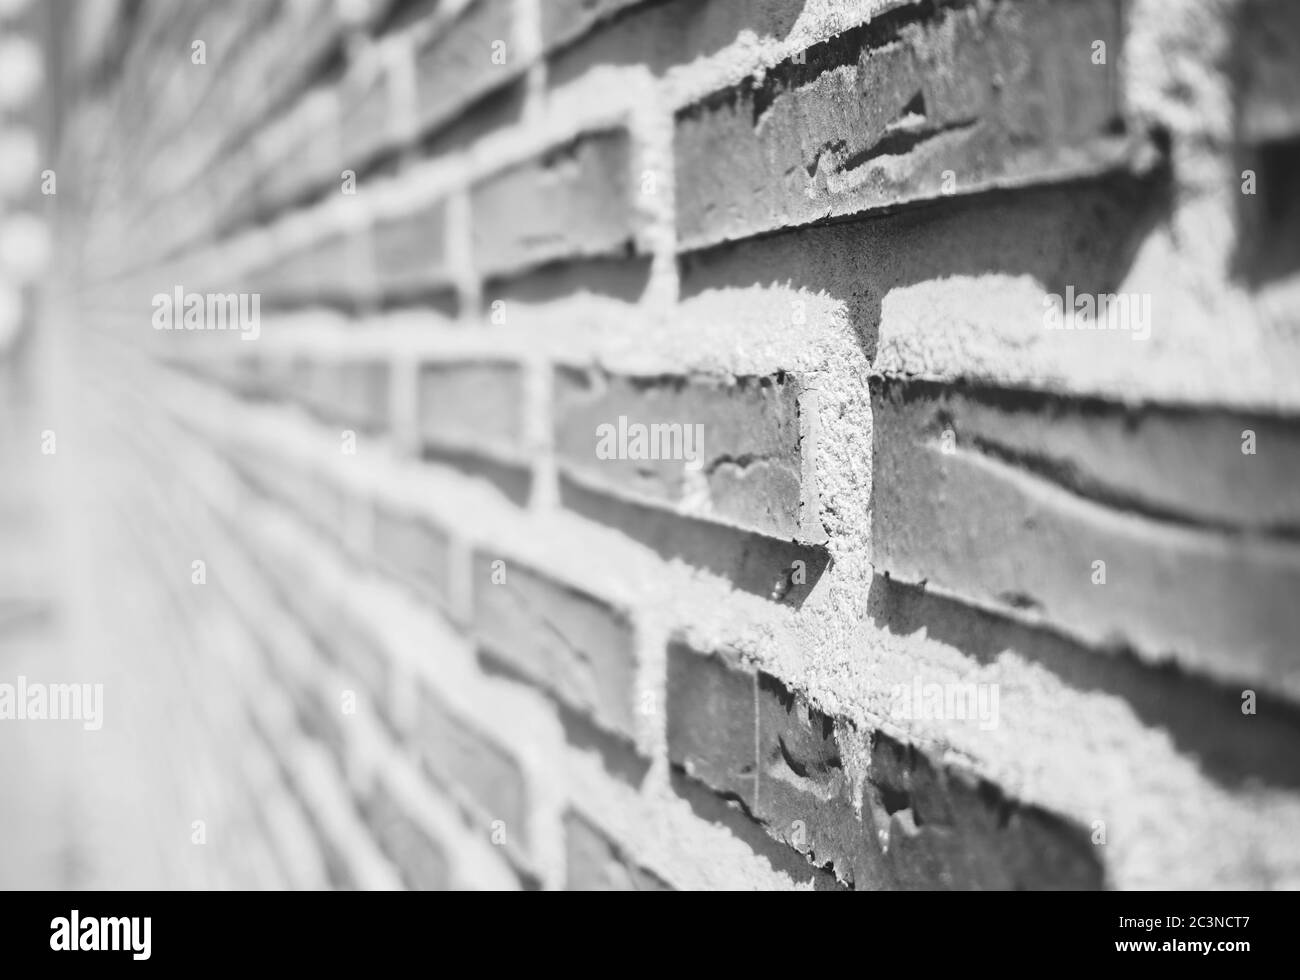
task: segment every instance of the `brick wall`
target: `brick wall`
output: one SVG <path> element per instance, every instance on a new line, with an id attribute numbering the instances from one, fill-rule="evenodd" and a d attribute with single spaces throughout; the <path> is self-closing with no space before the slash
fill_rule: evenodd
<path id="1" fill-rule="evenodd" d="M 1294 205 L 1300 154 L 1300 22 L 1286 0 L 442 0 L 181 3 L 130 2 L 76 63 L 58 176 L 64 346 L 83 399 L 84 446 L 122 486 L 110 565 L 172 611 L 136 616 L 140 670 L 167 669 L 201 692 L 181 770 L 210 768 L 209 804 L 231 884 L 280 887 L 545 888 L 1079 888 L 1300 886 L 1300 603 L 1300 222 Z M 177 292 L 258 297 L 258 330 L 156 329 L 150 298 Z M 1102 296 L 1116 329 L 1050 329 L 1051 296 Z M 667 440 L 637 449 L 639 425 Z"/>

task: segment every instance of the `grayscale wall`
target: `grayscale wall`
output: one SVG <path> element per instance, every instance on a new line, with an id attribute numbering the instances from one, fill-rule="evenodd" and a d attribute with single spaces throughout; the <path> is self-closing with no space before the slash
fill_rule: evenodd
<path id="1" fill-rule="evenodd" d="M 0 1 L 0 858 L 0 885 L 52 888 L 783 889 L 1300 888 L 1300 5 L 1284 0 L 122 0 Z"/>

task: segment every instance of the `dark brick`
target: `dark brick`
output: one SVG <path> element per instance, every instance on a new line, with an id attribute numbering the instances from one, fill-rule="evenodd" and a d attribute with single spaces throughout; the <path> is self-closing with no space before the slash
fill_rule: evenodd
<path id="1" fill-rule="evenodd" d="M 515 48 L 513 26 L 514 0 L 474 0 L 451 22 L 439 28 L 416 54 L 417 93 L 421 121 L 427 125 L 445 123 L 478 98 L 509 81 L 522 69 L 522 62 Z M 506 64 L 493 64 L 493 44 L 503 40 L 506 45 Z"/>
<path id="2" fill-rule="evenodd" d="M 343 420 L 353 422 L 363 430 L 379 430 L 387 427 L 390 372 L 388 363 L 381 361 L 347 362 L 340 367 L 341 409 Z"/>
<path id="3" fill-rule="evenodd" d="M 626 10 L 645 2 L 645 0 L 551 0 L 540 5 L 543 45 L 548 50 L 558 47 L 585 34 L 597 25 Z"/>
<path id="4" fill-rule="evenodd" d="M 628 133 L 623 129 L 592 132 L 552 149 L 537 159 L 508 168 L 476 184 L 471 190 L 471 211 L 473 219 L 473 256 L 476 269 L 488 276 L 516 272 L 557 260 L 625 255 L 633 251 L 640 222 L 635 206 Z"/>
<path id="5" fill-rule="evenodd" d="M 377 562 L 384 571 L 406 582 L 427 596 L 446 603 L 450 587 L 450 537 L 446 530 L 424 517 L 380 504 L 374 513 L 373 553 Z"/>
<path id="6" fill-rule="evenodd" d="M 1013 390 L 953 391 L 924 382 L 873 381 L 874 453 L 874 559 L 877 569 L 902 582 L 926 583 L 955 595 L 1027 615 L 1095 645 L 1129 645 L 1151 663 L 1171 657 L 1186 667 L 1224 680 L 1258 683 L 1300 694 L 1290 637 L 1300 631 L 1300 550 L 1294 537 L 1300 496 L 1275 489 L 1296 484 L 1300 429 L 1294 422 L 1213 412 L 1151 408 L 1132 410 L 1093 400 L 1072 400 Z M 1241 429 L 1257 428 L 1257 455 L 1241 455 Z M 1105 561 L 1106 583 L 1093 584 L 1093 561 Z"/>
<path id="7" fill-rule="evenodd" d="M 314 686 L 305 686 L 298 680 L 295 693 L 300 721 L 306 734 L 320 742 L 328 749 L 336 764 L 342 769 L 346 764 L 349 753 L 346 727 L 349 719 L 342 711 L 342 689 L 321 690 Z"/>
<path id="8" fill-rule="evenodd" d="M 380 781 L 365 808 L 366 821 L 381 849 L 398 868 L 404 883 L 412 890 L 446 890 L 452 886 L 451 864 L 443 844 L 432 839 L 424 828 L 414 821 L 384 784 Z"/>
<path id="9" fill-rule="evenodd" d="M 361 160 L 388 141 L 390 120 L 389 109 L 391 96 L 389 90 L 387 75 L 381 71 L 370 78 L 360 80 L 341 95 L 339 132 L 342 144 L 345 148 L 347 160 L 354 162 Z"/>
<path id="10" fill-rule="evenodd" d="M 915 889 L 995 890 L 1022 889 L 1097 889 L 1104 885 L 1102 865 L 1084 827 L 1036 807 L 1018 805 L 993 784 L 961 771 L 939 768 L 913 747 L 877 731 L 873 737 L 871 775 L 864 793 L 864 817 L 882 844 L 892 887 Z"/>
<path id="11" fill-rule="evenodd" d="M 316 241 L 284 256 L 270 268 L 254 274 L 253 281 L 254 291 L 263 294 L 263 305 L 289 306 L 322 302 L 329 303 L 350 302 L 365 294 L 370 288 L 365 240 L 361 235 L 339 232 L 324 234 Z"/>
<path id="12" fill-rule="evenodd" d="M 985 889 L 1061 887 L 1100 888 L 1103 873 L 1083 828 L 1048 812 L 1007 799 L 997 787 L 936 766 L 927 756 L 879 732 L 870 733 L 873 755 L 860 818 L 854 808 L 852 788 L 844 770 L 835 723 L 773 677 L 746 667 L 728 653 L 701 654 L 677 641 L 668 650 L 668 749 L 670 762 L 719 793 L 735 798 L 773 836 L 860 889 L 932 888 Z"/>
<path id="13" fill-rule="evenodd" d="M 573 810 L 568 810 L 564 821 L 566 841 L 566 888 L 572 891 L 669 891 L 673 889 L 659 877 L 630 859 L 618 844 L 592 823 Z"/>
<path id="14" fill-rule="evenodd" d="M 635 632 L 628 614 L 594 595 L 551 578 L 508 557 L 479 552 L 473 559 L 475 636 L 486 652 L 514 672 L 547 691 L 569 706 L 591 717 L 602 727 L 628 737 L 635 737 L 634 709 L 636 678 Z M 494 584 L 492 562 L 505 560 L 505 582 Z"/>
<path id="15" fill-rule="evenodd" d="M 524 382 L 521 367 L 512 362 L 469 361 L 455 363 L 443 362 L 422 364 L 418 381 L 417 432 L 424 449 L 481 452 L 506 461 L 518 460 L 522 453 Z"/>
<path id="16" fill-rule="evenodd" d="M 368 697 L 381 717 L 388 718 L 390 707 L 391 665 L 380 641 L 372 636 L 348 614 L 331 617 L 330 634 L 322 639 L 325 645 L 330 648 L 331 658 L 345 675 L 355 680 Z"/>
<path id="17" fill-rule="evenodd" d="M 674 644 L 669 649 L 667 663 L 667 748 L 670 761 L 683 767 L 688 774 L 718 791 L 736 797 L 752 814 L 758 794 L 759 773 L 756 760 L 755 675 L 731 662 L 722 654 L 700 655 L 684 645 Z"/>
<path id="18" fill-rule="evenodd" d="M 403 295 L 447 287 L 450 283 L 447 262 L 445 234 L 445 204 L 439 201 L 393 218 L 377 221 L 372 231 L 375 270 L 381 290 L 386 294 Z"/>
<path id="19" fill-rule="evenodd" d="M 803 7 L 783 0 L 550 0 L 542 5 L 544 42 L 549 50 L 558 45 L 561 50 L 551 53 L 546 80 L 554 87 L 565 84 L 598 66 L 636 66 L 660 76 L 673 67 L 714 56 L 747 32 L 761 39 L 785 39 L 803 12 Z"/>
<path id="20" fill-rule="evenodd" d="M 1066 177 L 1117 165 L 1125 151 L 1114 131 L 1119 112 L 1116 68 L 1121 46 L 1121 11 L 1119 2 L 1074 3 L 1062 0 L 995 3 L 910 4 L 879 14 L 868 23 L 806 50 L 801 64 L 792 59 L 767 72 L 762 82 L 749 81 L 678 112 L 675 144 L 678 227 L 682 248 L 692 249 L 777 228 L 941 195 L 944 170 L 955 172 L 954 192 L 969 193 L 1005 183 Z M 1107 65 L 1091 64 L 1093 40 L 1107 42 Z"/>
<path id="21" fill-rule="evenodd" d="M 556 370 L 554 382 L 555 446 L 564 471 L 591 486 L 626 492 L 633 497 L 678 505 L 686 502 L 699 514 L 781 537 L 819 540 L 819 530 L 810 488 L 804 488 L 805 459 L 797 382 L 786 376 L 721 380 L 705 377 L 662 376 L 634 377 L 563 367 Z M 621 442 L 624 418 L 629 434 L 645 430 L 644 451 L 632 442 L 614 447 L 617 452 L 652 454 L 677 458 L 600 458 L 597 453 L 603 431 L 613 431 Z M 683 457 L 687 447 L 698 460 L 693 469 Z"/>
<path id="22" fill-rule="evenodd" d="M 412 741 L 424 765 L 431 775 L 445 787 L 465 794 L 485 821 L 504 820 L 510 839 L 527 842 L 527 815 L 529 811 L 524 773 L 518 761 L 481 725 L 455 711 L 426 685 L 421 685 L 418 694 L 417 714 Z"/>

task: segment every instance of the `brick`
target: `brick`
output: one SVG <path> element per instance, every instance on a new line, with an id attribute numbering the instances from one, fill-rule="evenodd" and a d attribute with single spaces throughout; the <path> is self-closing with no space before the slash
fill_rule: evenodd
<path id="1" fill-rule="evenodd" d="M 631 8 L 644 4 L 646 0 L 551 0 L 540 7 L 543 45 L 546 50 L 557 48 L 587 33 L 598 25 Z"/>
<path id="2" fill-rule="evenodd" d="M 389 114 L 390 94 L 387 73 L 377 70 L 372 77 L 345 86 L 340 97 L 339 123 L 340 143 L 344 147 L 346 161 L 355 162 L 364 159 L 386 143 L 389 136 Z"/>
<path id="3" fill-rule="evenodd" d="M 1210 408 L 1149 404 L 1130 406 L 1102 399 L 986 385 L 881 378 L 874 382 L 888 414 L 896 404 L 908 409 L 917 423 L 929 422 L 930 431 L 952 428 L 958 447 L 970 445 L 1071 486 L 1082 494 L 1127 504 L 1135 510 L 1188 523 L 1266 533 L 1300 531 L 1300 491 L 1278 493 L 1278 487 L 1300 487 L 1300 419 Z M 1256 454 L 1242 454 L 1244 431 L 1255 433 Z"/>
<path id="4" fill-rule="evenodd" d="M 411 890 L 446 890 L 452 887 L 451 862 L 443 844 L 433 839 L 423 827 L 407 813 L 402 803 L 380 780 L 364 808 L 366 822 L 383 852 L 398 867 L 404 884 Z"/>
<path id="5" fill-rule="evenodd" d="M 512 79 L 522 68 L 521 53 L 515 50 L 513 26 L 514 0 L 473 0 L 453 21 L 438 28 L 415 54 L 416 83 L 422 124 L 427 125 L 442 123 L 469 107 L 471 103 Z M 505 41 L 505 64 L 494 64 L 492 60 L 495 41 Z"/>
<path id="6" fill-rule="evenodd" d="M 872 763 L 864 790 L 863 816 L 856 815 L 839 745 L 840 726 L 774 677 L 744 666 L 734 655 L 719 651 L 704 654 L 676 641 L 668 649 L 668 751 L 670 762 L 717 792 L 732 797 L 777 840 L 783 841 L 860 889 L 943 888 L 1100 887 L 1103 875 L 1082 828 L 1057 815 L 1008 799 L 997 787 L 936 765 L 922 753 L 879 732 L 871 733 Z"/>
<path id="7" fill-rule="evenodd" d="M 604 0 L 595 3 L 584 0 L 550 0 L 542 5 L 544 45 L 550 54 L 546 79 L 553 86 L 565 85 L 595 67 L 635 65 L 660 77 L 673 67 L 712 57 L 732 45 L 746 32 L 760 41 L 784 39 L 804 13 L 803 8 L 778 0 Z"/>
<path id="8" fill-rule="evenodd" d="M 587 519 L 617 530 L 653 550 L 667 561 L 677 561 L 727 579 L 732 588 L 798 607 L 808 598 L 831 561 L 826 549 L 816 545 L 786 541 L 712 521 L 667 510 L 658 505 L 639 502 L 592 489 L 589 485 L 565 476 L 560 481 L 560 504 Z"/>
<path id="9" fill-rule="evenodd" d="M 346 503 L 336 484 L 319 473 L 306 469 L 282 459 L 260 456 L 239 456 L 235 461 L 245 482 L 256 492 L 292 509 L 314 529 L 329 536 L 335 536 L 345 524 Z"/>
<path id="10" fill-rule="evenodd" d="M 450 536 L 446 530 L 424 517 L 380 504 L 375 508 L 372 551 L 377 562 L 384 571 L 407 582 L 427 596 L 445 602 L 450 590 Z"/>
<path id="11" fill-rule="evenodd" d="M 867 876 L 864 864 L 876 857 L 875 851 L 863 844 L 861 830 L 851 805 L 851 787 L 845 774 L 833 720 L 811 706 L 771 675 L 758 673 L 755 688 L 758 776 L 754 815 L 766 824 L 770 834 L 814 858 L 816 864 L 853 869 L 840 876 L 855 879 Z"/>
<path id="12" fill-rule="evenodd" d="M 552 149 L 537 159 L 502 170 L 475 185 L 470 192 L 473 224 L 473 256 L 476 269 L 488 275 L 510 273 L 557 260 L 627 255 L 633 252 L 641 221 L 636 209 L 628 132 L 620 128 L 589 133 Z"/>
<path id="13" fill-rule="evenodd" d="M 821 540 L 812 490 L 804 487 L 805 462 L 799 386 L 790 376 L 745 377 L 728 380 L 678 376 L 626 376 L 563 367 L 556 370 L 554 382 L 555 450 L 565 473 L 587 484 L 675 506 L 687 506 L 691 512 L 780 537 Z M 600 458 L 597 453 L 602 433 L 612 433 L 617 439 L 605 449 L 645 458 Z M 632 440 L 639 426 L 645 427 L 644 449 Z M 688 448 L 698 459 L 696 467 L 683 458 Z M 647 458 L 656 453 L 677 458 Z M 652 425 L 680 427 L 654 430 Z"/>
<path id="14" fill-rule="evenodd" d="M 1300 110 L 1293 95 L 1300 89 L 1300 8 L 1283 0 L 1247 0 L 1239 15 L 1239 34 L 1234 40 L 1233 58 L 1237 88 L 1236 98 L 1240 107 L 1239 135 L 1249 142 L 1279 141 L 1300 136 Z"/>
<path id="15" fill-rule="evenodd" d="M 566 889 L 573 891 L 667 891 L 674 890 L 666 882 L 628 857 L 619 845 L 594 824 L 575 811 L 568 810 L 564 819 L 566 846 Z"/>
<path id="16" fill-rule="evenodd" d="M 636 656 L 634 627 L 628 614 L 592 594 L 559 581 L 508 557 L 482 552 L 473 556 L 475 638 L 492 658 L 608 730 L 635 739 Z M 505 582 L 494 583 L 492 563 L 504 559 Z"/>
<path id="17" fill-rule="evenodd" d="M 1060 0 L 999 3 L 910 4 L 876 16 L 870 22 L 806 50 L 803 64 L 790 59 L 767 72 L 761 82 L 752 79 L 678 111 L 675 129 L 676 197 L 680 246 L 689 250 L 786 226 L 940 196 L 944 171 L 953 170 L 955 192 L 969 193 L 1008 183 L 1063 178 L 1119 165 L 1127 150 L 1114 131 L 1119 114 L 1116 64 L 1122 40 L 1119 2 L 1074 3 Z M 1107 65 L 1091 64 L 1092 40 L 1107 42 Z"/>
<path id="18" fill-rule="evenodd" d="M 300 362 L 294 384 L 296 397 L 310 410 L 331 423 L 356 427 L 366 431 L 382 430 L 387 426 L 388 410 L 389 365 L 383 360 L 359 360 L 351 362 Z"/>
<path id="19" fill-rule="evenodd" d="M 353 300 L 369 291 L 370 285 L 364 239 L 360 236 L 341 233 L 325 234 L 310 246 L 295 250 L 282 258 L 272 267 L 253 274 L 255 290 L 281 305 L 347 301 Z"/>
<path id="20" fill-rule="evenodd" d="M 281 375 L 284 395 L 296 401 L 306 409 L 323 414 L 329 413 L 338 400 L 338 375 L 331 365 L 314 363 L 303 357 L 296 357 Z"/>
<path id="21" fill-rule="evenodd" d="M 1295 485 L 1298 429 L 1294 422 L 1226 413 L 1153 408 L 1131 411 L 1112 404 L 1045 397 L 1019 391 L 949 390 L 932 384 L 881 379 L 873 382 L 874 452 L 874 562 L 880 572 L 1008 611 L 1017 610 L 1094 645 L 1128 645 L 1149 662 L 1174 661 L 1224 681 L 1256 683 L 1300 695 L 1300 675 L 1289 639 L 1300 627 L 1300 611 L 1293 599 L 1300 584 L 1300 550 L 1293 535 L 1300 498 L 1275 488 Z M 1241 455 L 1241 430 L 1257 428 L 1257 455 Z M 1093 584 L 1094 561 L 1105 561 L 1105 584 Z M 953 452 L 944 452 L 945 431 L 951 429 Z"/>
<path id="22" fill-rule="evenodd" d="M 380 11 L 378 20 L 374 27 L 375 33 L 380 36 L 398 32 L 426 18 L 437 9 L 442 0 L 401 0 L 401 2 L 390 2 Z"/>
<path id="23" fill-rule="evenodd" d="M 510 839 L 528 843 L 527 816 L 529 812 L 525 775 L 518 761 L 479 723 L 454 709 L 426 684 L 421 684 L 418 695 L 412 743 L 422 763 L 434 779 L 470 803 L 484 821 L 482 828 L 486 834 L 492 821 L 504 820 Z"/>
<path id="24" fill-rule="evenodd" d="M 519 76 L 475 101 L 470 109 L 425 136 L 420 143 L 421 152 L 431 157 L 437 157 L 456 152 L 464 147 L 473 145 L 485 137 L 518 125 L 523 120 L 525 107 L 528 97 L 528 84 L 524 76 Z"/>
<path id="25" fill-rule="evenodd" d="M 524 380 L 521 367 L 517 363 L 502 361 L 422 363 L 419 371 L 417 397 L 417 434 L 423 448 L 485 453 L 507 461 L 518 460 L 522 454 Z"/>
<path id="26" fill-rule="evenodd" d="M 346 677 L 359 684 L 382 719 L 390 718 L 390 698 L 392 671 L 388 657 L 380 642 L 355 620 L 354 614 L 342 614 L 331 622 L 330 635 L 320 639 L 330 650 L 331 659 Z"/>
<path id="27" fill-rule="evenodd" d="M 667 750 L 670 761 L 685 768 L 686 773 L 718 791 L 735 797 L 752 813 L 757 800 L 760 775 L 756 763 L 755 674 L 726 659 L 722 654 L 702 655 L 679 643 L 670 647 L 667 660 Z"/>
<path id="28" fill-rule="evenodd" d="M 1104 874 L 1086 828 L 1040 808 L 1017 805 L 991 783 L 963 772 L 938 766 L 912 747 L 878 731 L 873 737 L 871 773 L 864 795 L 864 820 L 885 843 L 884 852 L 893 887 L 912 889 L 1098 889 L 1104 885 Z"/>
<path id="29" fill-rule="evenodd" d="M 309 116 L 289 117 L 284 123 L 293 127 L 283 144 L 276 147 L 273 162 L 262 160 L 259 174 L 246 191 L 256 209 L 265 214 L 272 214 L 326 189 L 335 190 L 340 186 L 341 173 L 349 165 L 345 155 L 349 145 L 342 135 L 342 123 L 337 105 L 330 105 L 323 111 L 317 108 Z"/>
<path id="30" fill-rule="evenodd" d="M 1297 135 L 1289 138 L 1255 144 L 1238 150 L 1238 159 L 1243 168 L 1252 172 L 1258 184 L 1258 194 L 1243 195 L 1237 210 L 1236 245 L 1233 258 L 1234 271 L 1255 289 L 1285 281 L 1300 269 L 1300 122 L 1296 122 Z"/>
<path id="31" fill-rule="evenodd" d="M 318 839 L 327 879 L 332 890 L 351 891 L 360 890 L 360 885 L 349 854 L 328 832 L 319 821 L 309 814 L 308 821 L 311 825 L 314 837 Z M 305 809 L 310 806 L 310 802 L 299 799 L 299 805 Z"/>
<path id="32" fill-rule="evenodd" d="M 343 27 L 335 5 L 324 0 L 293 6 L 282 22 L 286 30 L 281 35 L 282 40 L 293 40 L 277 48 L 278 57 L 272 58 L 269 72 L 262 87 L 271 102 L 285 95 L 291 94 L 309 79 L 311 70 L 323 68 L 322 61 L 339 42 Z"/>
<path id="33" fill-rule="evenodd" d="M 260 397 L 270 390 L 261 362 L 255 355 L 241 353 L 234 356 L 211 357 L 182 364 L 182 369 L 195 371 L 201 376 L 218 383 L 240 396 L 251 398 Z"/>
<path id="34" fill-rule="evenodd" d="M 670 761 L 704 784 L 739 801 L 751 817 L 763 823 L 771 836 L 815 857 L 817 865 L 833 864 L 840 878 L 852 882 L 870 852 L 863 847 L 863 829 L 855 817 L 834 734 L 828 720 L 791 695 L 776 679 L 741 665 L 735 658 L 721 651 L 703 655 L 683 644 L 673 643 L 668 651 L 668 752 Z"/>
<path id="35" fill-rule="evenodd" d="M 413 209 L 393 218 L 377 221 L 372 232 L 374 265 L 380 288 L 387 294 L 406 294 L 428 289 L 448 286 L 451 280 L 447 267 L 446 240 L 446 209 L 443 202 L 437 201 L 427 206 Z"/>
<path id="36" fill-rule="evenodd" d="M 342 711 L 341 691 L 317 685 L 305 685 L 299 682 L 295 691 L 300 721 L 306 734 L 322 743 L 341 770 L 346 766 L 349 753 L 346 726 L 347 720 Z"/>
<path id="37" fill-rule="evenodd" d="M 353 422 L 365 430 L 381 430 L 387 427 L 390 374 L 389 366 L 384 360 L 348 362 L 341 367 L 341 394 L 340 408 L 342 420 Z"/>

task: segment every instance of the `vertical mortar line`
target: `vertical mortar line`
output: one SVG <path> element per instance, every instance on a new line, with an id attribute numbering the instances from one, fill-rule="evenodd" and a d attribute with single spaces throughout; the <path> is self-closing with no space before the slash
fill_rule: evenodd
<path id="1" fill-rule="evenodd" d="M 554 395 L 554 368 L 547 350 L 539 345 L 525 355 L 525 389 L 521 409 L 524 413 L 522 424 L 525 435 L 524 443 L 531 458 L 532 486 L 530 491 L 529 508 L 538 514 L 559 508 L 558 466 L 555 453 L 553 423 L 551 418 Z"/>
<path id="2" fill-rule="evenodd" d="M 332 185 L 338 187 L 346 152 L 346 141 L 343 134 L 344 122 L 344 114 L 339 86 L 334 86 L 325 94 L 321 103 L 322 118 L 319 122 L 327 128 L 329 137 L 329 151 L 338 169 L 332 176 Z M 318 213 L 320 209 L 313 209 Z"/>
<path id="3" fill-rule="evenodd" d="M 407 336 L 403 335 L 391 348 L 389 356 L 390 383 L 388 408 L 394 453 L 400 457 L 418 457 L 420 449 L 419 394 L 418 390 L 419 382 L 420 358 L 410 347 Z"/>
<path id="4" fill-rule="evenodd" d="M 384 42 L 381 54 L 388 80 L 387 95 L 387 144 L 398 149 L 402 157 L 401 170 L 406 170 L 415 155 L 413 145 L 416 141 L 419 127 L 418 109 L 419 105 L 415 46 L 410 33 L 406 32 L 388 39 Z"/>
<path id="5" fill-rule="evenodd" d="M 450 522 L 442 522 L 448 537 L 447 567 L 448 584 L 447 615 L 452 624 L 460 627 L 471 638 L 474 631 L 475 577 L 475 565 L 474 560 L 475 542 L 469 537 L 460 533 Z"/>
<path id="6" fill-rule="evenodd" d="M 635 635 L 634 641 L 636 681 L 633 692 L 638 743 L 649 759 L 657 781 L 667 779 L 670 765 L 667 748 L 667 650 L 670 640 L 670 628 L 663 613 L 653 603 L 647 608 L 636 608 L 634 621 Z M 655 711 L 642 711 L 641 706 L 648 693 Z"/>
<path id="7" fill-rule="evenodd" d="M 372 552 L 374 543 L 374 512 L 367 494 L 361 491 L 361 474 L 367 469 L 360 463 L 364 453 L 374 453 L 378 448 L 374 439 L 362 440 L 359 431 L 355 455 L 343 455 L 340 448 L 333 466 L 335 492 L 341 494 L 347 525 L 346 545 L 354 550 L 356 555 L 363 559 Z M 396 409 L 400 374 L 398 360 L 390 353 L 386 359 L 380 354 L 377 359 L 387 367 L 388 379 L 384 411 L 390 444 L 398 440 L 400 417 Z M 367 357 L 375 357 L 375 353 L 369 353 Z"/>
<path id="8" fill-rule="evenodd" d="M 342 196 L 344 221 L 349 233 L 350 246 L 345 252 L 358 266 L 357 284 L 359 296 L 355 297 L 358 317 L 375 316 L 379 314 L 382 297 L 382 283 L 375 253 L 375 210 L 373 200 L 362 198 L 361 188 L 358 184 L 356 196 Z"/>
<path id="9" fill-rule="evenodd" d="M 333 175 L 333 185 L 348 205 L 359 205 L 363 194 L 359 182 L 352 196 L 341 195 L 342 173 L 350 170 L 356 176 L 356 162 L 348 156 L 352 141 L 345 131 L 349 104 L 363 107 L 369 98 L 371 86 L 380 85 L 387 94 L 386 66 L 381 59 L 382 52 L 364 31 L 350 23 L 345 36 L 347 68 L 336 89 L 339 94 L 337 135 L 339 172 Z M 348 224 L 351 237 L 347 254 L 358 266 L 359 294 L 356 305 L 361 315 L 371 314 L 377 309 L 378 277 L 373 255 L 370 226 L 373 222 L 373 203 L 350 209 L 366 213 L 367 219 L 364 226 Z M 385 123 L 388 117 L 388 99 L 383 99 Z"/>
<path id="10" fill-rule="evenodd" d="M 477 270 L 473 251 L 472 202 L 469 175 L 465 175 L 447 198 L 443 250 L 447 258 L 449 276 L 454 285 L 457 297 L 457 319 L 466 326 L 475 325 L 484 312 L 484 283 Z"/>
<path id="11" fill-rule="evenodd" d="M 759 809 L 761 740 L 759 702 L 759 672 L 755 669 L 752 673 L 752 707 L 754 734 L 753 769 L 754 775 L 754 785 L 752 799 L 752 807 L 756 814 Z"/>
<path id="12" fill-rule="evenodd" d="M 819 390 L 812 388 L 803 388 L 797 396 L 800 478 L 800 508 L 798 516 L 799 534 L 803 541 L 816 544 L 824 544 L 828 538 L 821 520 L 821 497 L 819 479 L 818 455 L 821 449 Z"/>
<path id="13" fill-rule="evenodd" d="M 630 178 L 637 210 L 647 222 L 637 233 L 637 245 L 651 254 L 650 280 L 640 302 L 645 308 L 666 317 L 672 314 L 679 299 L 680 286 L 676 260 L 677 234 L 675 208 L 675 175 L 673 169 L 673 113 L 663 86 L 646 70 L 639 79 L 641 91 L 632 101 L 628 119 L 633 148 Z"/>
<path id="14" fill-rule="evenodd" d="M 540 3 L 554 0 L 514 0 L 512 45 L 514 49 L 513 57 L 518 58 L 523 70 L 525 90 L 521 124 L 525 127 L 536 124 L 543 114 L 546 100 L 547 69 L 545 61 L 541 31 L 541 12 Z M 507 53 L 507 63 L 513 55 Z"/>

